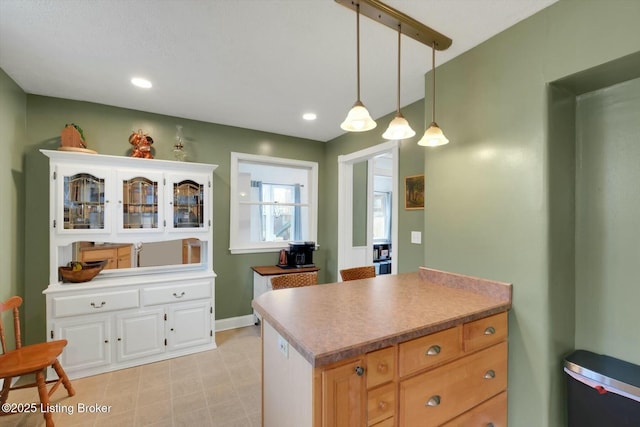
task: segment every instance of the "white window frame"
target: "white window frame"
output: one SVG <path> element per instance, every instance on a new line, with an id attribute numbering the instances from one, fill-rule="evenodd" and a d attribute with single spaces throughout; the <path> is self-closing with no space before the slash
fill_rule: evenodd
<path id="1" fill-rule="evenodd" d="M 309 169 L 308 192 L 309 227 L 307 240 L 317 242 L 318 198 L 318 163 L 307 161 L 235 152 L 231 152 L 230 175 L 230 213 L 229 226 L 230 234 L 229 249 L 232 254 L 238 254 L 272 252 L 276 252 L 289 246 L 289 241 L 263 242 L 241 242 L 238 233 L 238 226 L 237 222 L 240 217 L 239 212 L 240 201 L 238 195 L 239 163 L 244 161 L 264 164 L 272 166 L 282 166 Z"/>

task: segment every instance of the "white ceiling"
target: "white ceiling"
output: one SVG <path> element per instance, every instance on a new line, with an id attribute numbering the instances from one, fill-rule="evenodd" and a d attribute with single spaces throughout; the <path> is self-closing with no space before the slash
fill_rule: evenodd
<path id="1" fill-rule="evenodd" d="M 343 133 L 339 126 L 356 98 L 355 12 L 330 0 L 0 0 L 0 66 L 26 93 L 86 101 L 323 141 L 329 140 Z M 551 4 L 557 0 L 385 0 L 388 4 L 453 39 L 453 44 L 448 50 L 436 53 L 436 64 L 442 64 Z M 363 16 L 361 20 L 361 98 L 375 119 L 396 109 L 397 36 L 394 31 Z M 407 105 L 424 97 L 424 74 L 431 68 L 431 52 L 428 47 L 402 36 L 402 77 L 401 104 Z M 155 85 L 150 91 L 133 87 L 128 81 L 134 76 L 146 77 Z M 318 118 L 314 123 L 301 119 L 302 112 L 315 112 Z M 379 122 L 376 132 L 382 133 L 388 124 Z"/>

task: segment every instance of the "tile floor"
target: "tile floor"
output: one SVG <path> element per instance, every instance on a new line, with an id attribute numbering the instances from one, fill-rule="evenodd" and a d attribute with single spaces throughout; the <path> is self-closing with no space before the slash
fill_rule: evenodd
<path id="1" fill-rule="evenodd" d="M 56 427 L 79 426 L 122 426 L 201 426 L 260 427 L 261 397 L 260 377 L 261 367 L 260 329 L 258 325 L 216 333 L 217 349 L 192 355 L 95 376 L 72 380 L 77 395 L 68 398 L 62 385 L 53 395 L 51 403 L 69 406 L 75 410 L 73 414 L 62 413 L 52 414 Z M 42 414 L 3 415 L 0 419 L 0 426 L 13 426 L 38 427 L 45 426 Z M 36 387 L 13 391 L 9 395 L 9 402 L 38 402 Z M 90 404 L 111 405 L 110 413 L 103 414 L 77 413 L 78 404 Z"/>

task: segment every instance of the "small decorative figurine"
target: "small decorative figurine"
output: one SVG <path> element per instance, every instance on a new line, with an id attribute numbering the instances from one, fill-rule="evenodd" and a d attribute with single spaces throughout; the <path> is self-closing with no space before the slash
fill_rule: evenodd
<path id="1" fill-rule="evenodd" d="M 96 153 L 95 151 L 87 148 L 82 128 L 74 123 L 66 124 L 61 133 L 61 144 L 58 150 L 67 151 L 72 151 L 90 153 Z"/>
<path id="2" fill-rule="evenodd" d="M 134 147 L 132 150 L 131 157 L 136 157 L 140 158 L 153 159 L 153 156 L 151 152 L 151 146 L 153 143 L 153 139 L 149 136 L 143 133 L 143 132 L 140 128 L 138 131 L 131 134 L 129 138 L 129 143 Z"/>

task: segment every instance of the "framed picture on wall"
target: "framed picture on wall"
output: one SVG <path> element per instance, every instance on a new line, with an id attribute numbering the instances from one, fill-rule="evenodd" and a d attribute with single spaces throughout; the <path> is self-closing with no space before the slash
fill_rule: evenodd
<path id="1" fill-rule="evenodd" d="M 405 210 L 415 210 L 424 209 L 424 174 L 418 175 L 409 176 L 405 177 Z"/>

